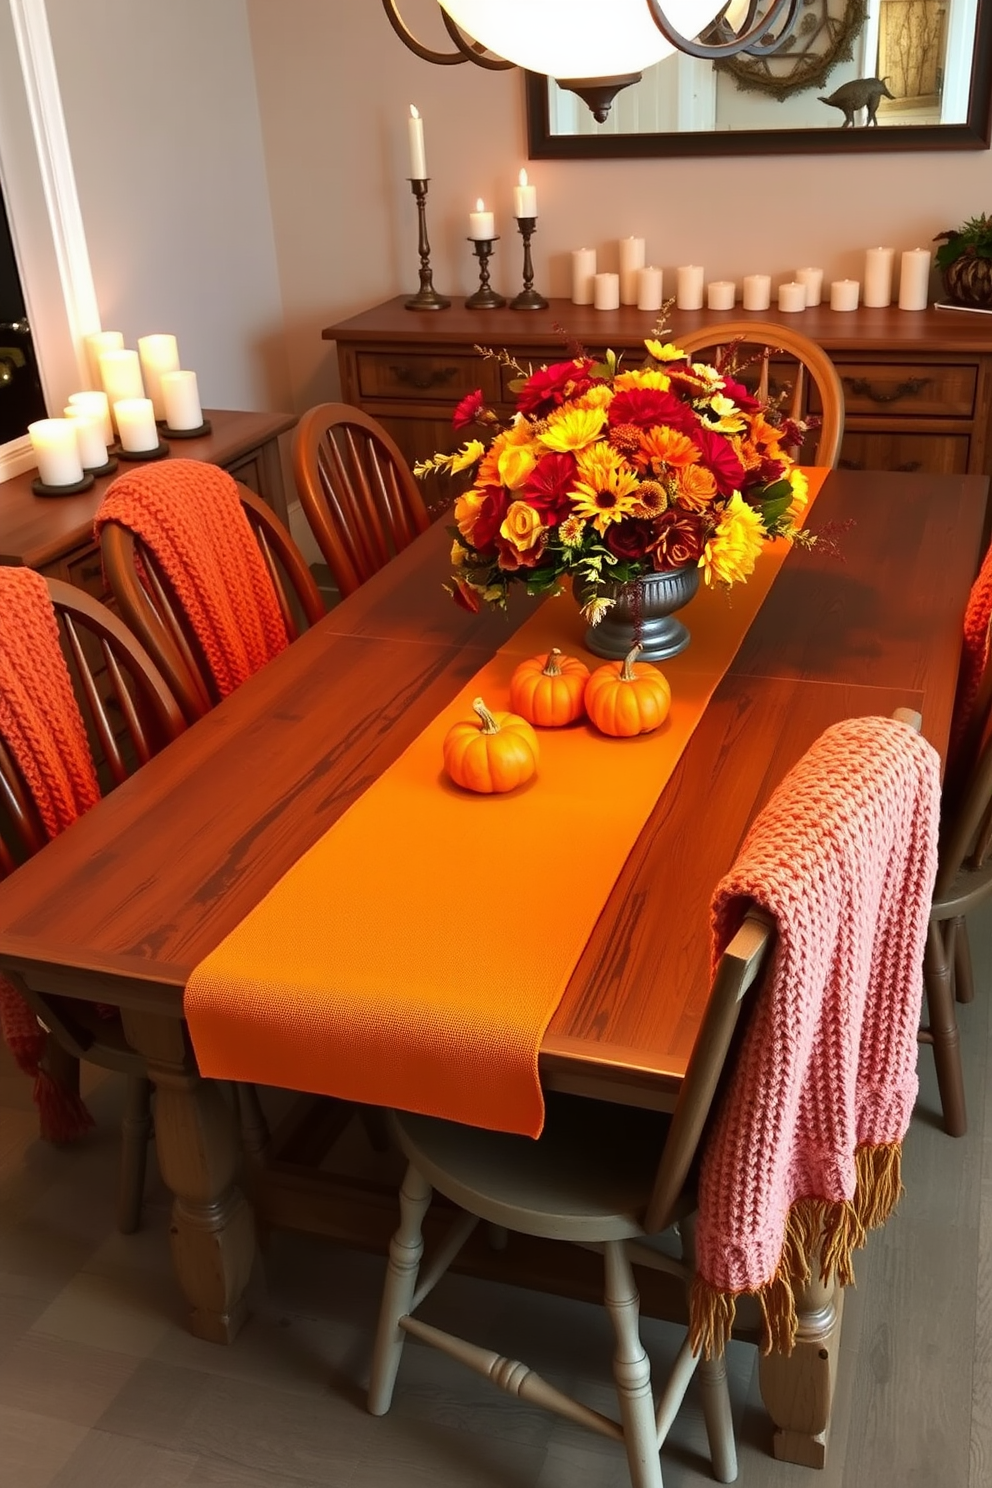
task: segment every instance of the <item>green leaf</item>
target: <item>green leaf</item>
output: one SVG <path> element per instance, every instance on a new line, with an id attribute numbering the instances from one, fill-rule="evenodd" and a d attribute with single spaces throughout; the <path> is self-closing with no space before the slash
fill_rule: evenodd
<path id="1" fill-rule="evenodd" d="M 529 379 L 525 377 L 518 377 L 509 381 L 507 385 L 511 392 L 518 393 L 522 390 Z"/>
<path id="2" fill-rule="evenodd" d="M 763 523 L 768 527 L 777 522 L 788 510 L 792 501 L 791 490 L 788 495 L 769 501 L 762 501 L 761 507 Z"/>

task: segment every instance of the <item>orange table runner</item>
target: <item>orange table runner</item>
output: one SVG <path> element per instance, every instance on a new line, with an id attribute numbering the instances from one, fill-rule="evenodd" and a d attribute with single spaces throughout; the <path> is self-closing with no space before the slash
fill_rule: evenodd
<path id="1" fill-rule="evenodd" d="M 522 657 L 547 651 L 553 643 L 598 665 L 581 644 L 585 626 L 571 599 L 547 600 L 393 764 L 196 969 L 186 988 L 185 1010 L 201 1073 L 418 1111 L 488 1128 L 538 1135 L 544 1120 L 537 1066 L 540 1041 L 622 866 L 789 551 L 786 542 L 769 543 L 749 581 L 729 594 L 702 589 L 681 614 L 693 635 L 689 650 L 662 665 L 674 692 L 670 717 L 658 731 L 632 740 L 607 739 L 587 725 L 540 731 L 541 757 L 537 780 L 506 796 L 477 796 L 453 786 L 441 773 L 442 741 L 453 720 L 471 716 L 471 698 L 481 694 L 493 708 L 506 707 L 510 675 Z M 811 472 L 811 498 L 826 472 Z"/>

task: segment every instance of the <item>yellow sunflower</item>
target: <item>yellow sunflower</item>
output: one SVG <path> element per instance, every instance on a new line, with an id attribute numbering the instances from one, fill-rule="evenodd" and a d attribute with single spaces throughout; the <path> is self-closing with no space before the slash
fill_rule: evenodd
<path id="1" fill-rule="evenodd" d="M 706 426 L 723 433 L 739 433 L 747 428 L 747 421 L 744 414 L 731 399 L 717 392 L 709 400 L 709 411 L 705 417 Z"/>
<path id="2" fill-rule="evenodd" d="M 809 484 L 808 479 L 804 472 L 797 467 L 793 467 L 785 474 L 792 488 L 793 499 L 789 509 L 789 515 L 794 518 L 798 518 L 802 513 L 808 502 Z"/>
<path id="3" fill-rule="evenodd" d="M 764 541 L 764 531 L 760 515 L 744 501 L 739 492 L 734 492 L 722 515 L 718 528 L 712 539 L 706 543 L 700 565 L 707 585 L 717 582 L 727 585 L 746 579 L 753 571 Z"/>
<path id="4" fill-rule="evenodd" d="M 644 344 L 650 356 L 657 361 L 665 362 L 684 359 L 687 355 L 683 350 L 673 343 L 662 343 L 656 339 L 647 339 Z"/>
<path id="5" fill-rule="evenodd" d="M 597 439 L 606 421 L 606 411 L 603 407 L 581 408 L 562 408 L 549 416 L 546 429 L 539 435 L 539 442 L 548 449 L 559 452 L 577 452 L 583 450 Z"/>
<path id="6" fill-rule="evenodd" d="M 614 380 L 613 387 L 615 391 L 620 391 L 635 388 L 650 388 L 662 391 L 668 390 L 671 384 L 671 380 L 668 375 L 659 369 L 648 369 L 641 371 L 630 371 L 617 374 Z"/>
<path id="7" fill-rule="evenodd" d="M 636 475 L 632 471 L 613 468 L 593 480 L 579 478 L 569 494 L 573 502 L 573 515 L 591 521 L 601 536 L 609 525 L 633 514 L 638 504 L 638 483 Z"/>

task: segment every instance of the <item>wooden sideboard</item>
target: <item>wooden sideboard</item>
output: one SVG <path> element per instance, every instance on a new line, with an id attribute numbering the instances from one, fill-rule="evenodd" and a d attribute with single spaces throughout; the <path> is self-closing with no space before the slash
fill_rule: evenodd
<path id="1" fill-rule="evenodd" d="M 99 553 L 93 538 L 93 517 L 113 476 L 98 478 L 89 491 L 72 497 L 38 498 L 30 488 L 36 472 L 32 470 L 0 484 L 0 564 L 29 566 L 85 589 L 98 598 L 106 599 Z M 168 458 L 184 458 L 220 465 L 266 500 L 285 521 L 286 504 L 278 442 L 279 435 L 295 426 L 295 415 L 205 409 L 212 431 L 195 439 L 172 441 Z M 140 462 L 119 462 L 117 474 L 139 467 Z"/>
<path id="2" fill-rule="evenodd" d="M 894 308 L 838 313 L 823 306 L 793 316 L 772 310 L 754 316 L 798 329 L 827 349 L 843 380 L 846 402 L 846 432 L 839 463 L 846 468 L 960 474 L 992 474 L 992 317 L 931 308 L 907 313 Z M 324 339 L 336 341 L 343 398 L 377 418 L 391 433 L 411 463 L 441 449 L 453 449 L 466 435 L 451 430 L 451 411 L 459 398 L 478 386 L 502 412 L 509 412 L 513 401 L 506 385 L 512 374 L 494 360 L 482 360 L 473 349 L 478 344 L 507 350 L 525 365 L 564 359 L 569 338 L 592 351 L 610 347 L 639 361 L 656 315 L 627 307 L 607 313 L 555 299 L 546 311 L 467 311 L 461 304 L 443 312 L 409 312 L 400 296 L 321 332 Z M 729 320 L 732 313 L 671 311 L 673 335 Z M 450 499 L 450 484 L 435 499 Z M 749 318 L 736 306 L 733 318 Z"/>

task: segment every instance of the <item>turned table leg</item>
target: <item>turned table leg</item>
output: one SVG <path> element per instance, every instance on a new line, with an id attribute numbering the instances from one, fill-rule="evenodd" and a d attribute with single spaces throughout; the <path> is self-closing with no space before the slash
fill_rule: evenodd
<path id="1" fill-rule="evenodd" d="M 773 1448 L 776 1459 L 814 1468 L 824 1468 L 839 1351 L 843 1308 L 843 1291 L 833 1277 L 824 1285 L 815 1271 L 812 1280 L 797 1299 L 799 1327 L 794 1352 L 788 1356 L 775 1352 L 759 1358 L 759 1380 L 762 1399 L 776 1427 Z"/>
<path id="2" fill-rule="evenodd" d="M 174 1196 L 170 1228 L 173 1263 L 179 1284 L 191 1307 L 190 1329 L 198 1337 L 221 1344 L 232 1341 L 246 1318 L 244 1295 L 253 1261 L 255 1245 L 254 1220 L 249 1204 L 234 1182 L 239 1156 L 234 1118 L 217 1085 L 199 1076 L 182 1021 L 122 1010 L 128 1043 L 145 1057 L 156 1090 L 155 1129 L 156 1150 L 162 1177 Z"/>

